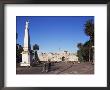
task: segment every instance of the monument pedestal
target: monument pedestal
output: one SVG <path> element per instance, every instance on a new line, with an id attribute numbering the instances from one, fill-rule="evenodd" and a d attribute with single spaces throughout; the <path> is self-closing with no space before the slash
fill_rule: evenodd
<path id="1" fill-rule="evenodd" d="M 23 51 L 22 54 L 22 63 L 21 61 L 20 66 L 30 66 L 30 55 L 29 51 Z"/>

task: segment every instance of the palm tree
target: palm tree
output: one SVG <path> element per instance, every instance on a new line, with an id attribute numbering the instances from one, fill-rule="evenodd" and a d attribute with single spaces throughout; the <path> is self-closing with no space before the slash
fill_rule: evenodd
<path id="1" fill-rule="evenodd" d="M 88 20 L 85 25 L 85 34 L 91 37 L 94 35 L 94 24 L 93 20 Z"/>
<path id="2" fill-rule="evenodd" d="M 85 25 L 85 29 L 83 30 L 85 30 L 85 34 L 90 37 L 91 44 L 94 45 L 94 22 L 91 18 L 91 20 L 88 20 Z"/>
<path id="3" fill-rule="evenodd" d="M 90 60 L 91 56 L 90 58 L 91 54 L 91 50 L 94 45 L 94 22 L 91 18 L 91 20 L 88 20 L 85 25 L 85 29 L 83 30 L 85 30 L 85 34 L 90 37 L 89 44 L 88 42 L 89 46 L 89 62 Z"/>

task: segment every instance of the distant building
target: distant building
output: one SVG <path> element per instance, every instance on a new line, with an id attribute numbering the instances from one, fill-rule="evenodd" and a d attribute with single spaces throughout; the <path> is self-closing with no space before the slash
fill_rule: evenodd
<path id="1" fill-rule="evenodd" d="M 54 61 L 58 61 L 56 62 L 61 61 L 78 61 L 78 58 L 76 54 L 67 52 L 68 51 L 65 52 L 64 50 L 63 52 L 53 53 L 49 52 L 51 53 L 38 53 L 38 58 L 39 56 L 40 61 L 49 61 L 47 60 Z"/>

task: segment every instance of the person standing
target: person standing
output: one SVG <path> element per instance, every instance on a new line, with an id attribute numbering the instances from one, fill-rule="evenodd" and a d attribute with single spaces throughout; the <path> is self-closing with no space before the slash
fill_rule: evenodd
<path id="1" fill-rule="evenodd" d="M 46 72 L 50 71 L 49 70 L 49 61 L 47 61 L 46 64 Z"/>
<path id="2" fill-rule="evenodd" d="M 48 60 L 48 71 L 52 70 L 51 69 L 51 62 L 52 61 Z"/>
<path id="3" fill-rule="evenodd" d="M 43 68 L 42 72 L 45 72 L 46 70 L 46 62 L 43 63 Z"/>

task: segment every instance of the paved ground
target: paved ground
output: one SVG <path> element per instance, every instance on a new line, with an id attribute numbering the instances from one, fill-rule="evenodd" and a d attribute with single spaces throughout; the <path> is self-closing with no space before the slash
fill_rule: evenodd
<path id="1" fill-rule="evenodd" d="M 43 64 L 40 64 L 34 67 L 28 68 L 30 67 L 17 67 L 16 72 L 18 74 L 94 74 L 94 65 L 93 65 L 89 62 L 84 62 L 86 63 L 83 62 L 79 64 L 77 63 L 74 64 L 69 62 L 59 62 L 57 63 L 53 63 L 55 64 L 51 66 L 51 70 L 48 72 L 42 72 L 42 68 L 43 70 L 42 65 Z"/>

